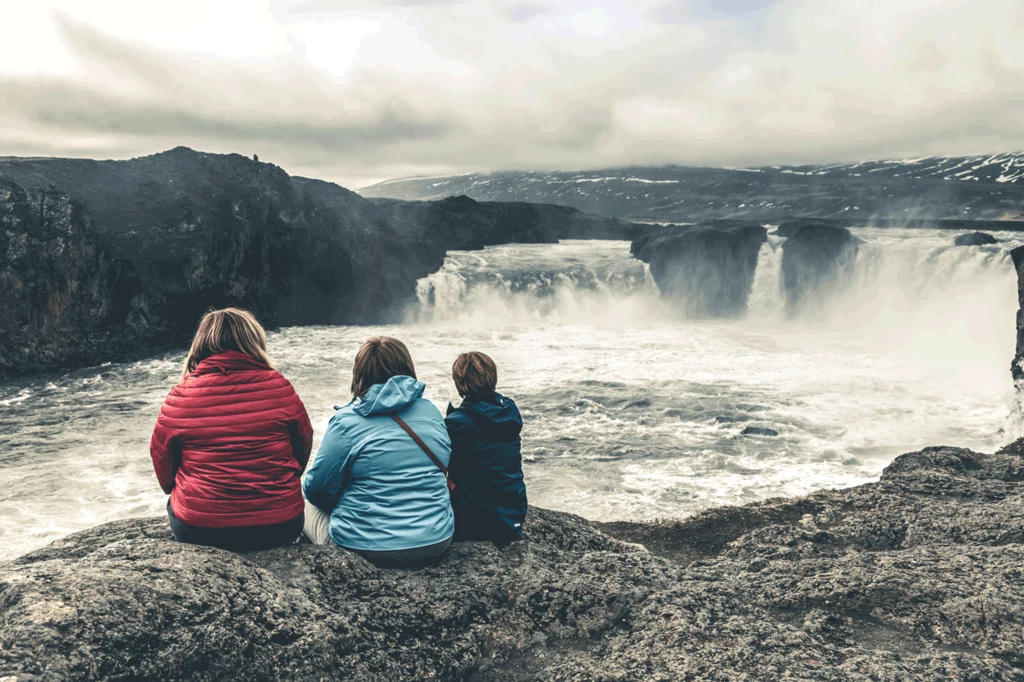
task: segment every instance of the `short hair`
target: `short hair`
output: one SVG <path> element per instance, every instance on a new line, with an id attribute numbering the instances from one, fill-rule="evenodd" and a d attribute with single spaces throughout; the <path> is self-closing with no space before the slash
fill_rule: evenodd
<path id="1" fill-rule="evenodd" d="M 488 396 L 496 393 L 497 375 L 496 363 L 487 355 L 480 352 L 473 351 L 459 355 L 453 364 L 452 371 L 453 380 L 459 393 L 463 398 Z"/>
<path id="2" fill-rule="evenodd" d="M 373 385 L 385 383 L 389 379 L 395 376 L 409 376 L 416 379 L 415 369 L 409 350 L 403 342 L 391 337 L 381 336 L 368 339 L 357 352 L 353 367 L 351 390 L 353 397 L 362 398 Z"/>
<path id="3" fill-rule="evenodd" d="M 195 371 L 199 363 L 211 356 L 224 351 L 236 351 L 249 355 L 268 366 L 272 365 L 267 353 L 267 343 L 265 331 L 252 313 L 238 308 L 227 308 L 207 312 L 200 321 L 185 362 L 182 377 L 183 379 Z"/>

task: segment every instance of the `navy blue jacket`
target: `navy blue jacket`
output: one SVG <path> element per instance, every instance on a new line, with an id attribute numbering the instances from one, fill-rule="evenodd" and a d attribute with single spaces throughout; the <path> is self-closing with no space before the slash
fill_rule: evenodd
<path id="1" fill-rule="evenodd" d="M 455 538 L 459 540 L 488 540 L 502 542 L 520 537 L 527 509 L 527 498 L 522 469 L 520 432 L 524 423 L 515 402 L 499 393 L 483 398 L 468 398 L 457 408 L 449 405 L 446 422 L 452 450 L 449 466 L 449 480 L 456 485 L 452 493 L 452 503 L 455 514 Z"/>

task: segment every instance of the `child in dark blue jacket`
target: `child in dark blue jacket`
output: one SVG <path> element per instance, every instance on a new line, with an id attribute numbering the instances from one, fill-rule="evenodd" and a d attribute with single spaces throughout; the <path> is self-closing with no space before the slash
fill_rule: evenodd
<path id="1" fill-rule="evenodd" d="M 520 433 L 523 425 L 522 418 L 514 401 L 496 392 L 497 370 L 494 361 L 483 353 L 472 352 L 459 355 L 453 366 L 453 379 L 463 402 L 458 408 L 449 405 L 446 422 L 452 448 L 448 479 L 453 483 L 452 504 L 455 515 L 455 540 L 487 540 L 502 543 L 520 538 L 527 509 L 527 500 L 522 468 Z"/>

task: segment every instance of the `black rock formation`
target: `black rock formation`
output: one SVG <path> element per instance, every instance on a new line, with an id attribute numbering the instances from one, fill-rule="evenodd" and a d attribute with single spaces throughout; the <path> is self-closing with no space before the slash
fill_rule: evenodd
<path id="1" fill-rule="evenodd" d="M 129 161 L 97 161 L 65 159 L 0 159 L 0 213 L 4 227 L 0 242 L 3 309 L 0 313 L 0 378 L 142 355 L 185 343 L 205 309 L 229 305 L 248 307 L 269 327 L 306 324 L 379 323 L 396 319 L 414 294 L 416 280 L 438 270 L 448 249 L 468 249 L 509 242 L 548 242 L 569 236 L 623 237 L 628 225 L 557 206 L 480 203 L 465 197 L 422 203 L 371 201 L 334 184 L 289 176 L 280 168 L 237 155 L 214 155 L 181 148 Z"/>
<path id="2" fill-rule="evenodd" d="M 631 252 L 635 257 L 649 264 L 651 273 L 663 296 L 676 302 L 683 313 L 690 317 L 729 317 L 745 313 L 755 273 L 760 247 L 767 239 L 767 230 L 759 224 L 740 221 L 716 221 L 694 226 L 658 226 L 639 229 L 632 243 Z"/>
<path id="3" fill-rule="evenodd" d="M 1017 274 L 1019 308 L 1016 317 L 1016 341 L 1015 356 L 1011 366 L 1011 373 L 1015 382 L 1021 382 L 1024 378 L 1024 246 L 1015 248 L 1010 252 Z M 1024 387 L 1018 385 L 1018 397 L 1024 391 Z"/>
<path id="4" fill-rule="evenodd" d="M 1024 504 L 1024 459 L 1014 453 L 984 455 L 956 448 L 933 448 L 899 457 L 876 483 L 799 498 L 708 510 L 682 522 L 600 524 L 604 535 L 578 516 L 531 509 L 524 540 L 500 549 L 488 543 L 458 543 L 437 567 L 417 570 L 380 570 L 342 548 L 300 545 L 244 555 L 172 542 L 164 518 L 113 522 L 69 537 L 0 567 L 0 677 L 37 682 L 80 680 L 462 680 L 516 682 L 530 680 L 883 680 L 1018 681 L 1024 674 Z"/>
<path id="5" fill-rule="evenodd" d="M 976 232 L 964 234 L 957 236 L 954 241 L 954 246 L 975 246 L 995 244 L 1000 241 L 987 232 Z"/>
<path id="6" fill-rule="evenodd" d="M 804 224 L 782 243 L 782 270 L 787 309 L 792 313 L 796 313 L 810 303 L 820 303 L 840 289 L 849 280 L 857 255 L 859 242 L 846 228 L 823 224 Z"/>
<path id="7" fill-rule="evenodd" d="M 779 432 L 771 428 L 752 426 L 748 426 L 743 430 L 741 435 L 777 436 L 779 435 Z"/>
<path id="8" fill-rule="evenodd" d="M 111 257 L 97 242 L 91 221 L 82 206 L 60 191 L 53 189 L 28 193 L 12 183 L 0 179 L 0 304 L 3 322 L 0 326 L 0 376 L 14 368 L 24 372 L 40 371 L 58 362 L 80 363 L 89 359 L 87 348 L 98 346 L 108 347 L 112 355 L 124 350 L 124 335 L 102 327 L 100 321 L 112 317 L 124 320 L 124 328 L 140 323 L 139 313 L 144 301 L 133 304 L 130 293 L 136 278 L 131 266 Z"/>
<path id="9" fill-rule="evenodd" d="M 794 236 L 799 230 L 806 226 L 813 225 L 832 225 L 842 227 L 837 221 L 833 221 L 809 218 L 795 218 L 781 222 L 772 234 L 775 236 L 787 238 Z"/>

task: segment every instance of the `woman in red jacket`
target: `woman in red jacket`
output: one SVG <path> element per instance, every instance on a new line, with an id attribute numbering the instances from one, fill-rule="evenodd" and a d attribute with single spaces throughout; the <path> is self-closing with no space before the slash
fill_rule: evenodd
<path id="1" fill-rule="evenodd" d="M 313 431 L 306 410 L 289 381 L 272 368 L 266 352 L 266 333 L 251 313 L 243 310 L 229 308 L 207 313 L 201 321 L 188 355 L 181 383 L 171 390 L 160 412 L 151 441 L 151 455 L 159 483 L 170 496 L 167 509 L 172 531 L 179 541 L 239 551 L 263 549 L 293 542 L 302 531 L 304 502 L 300 480 L 311 452 Z"/>

